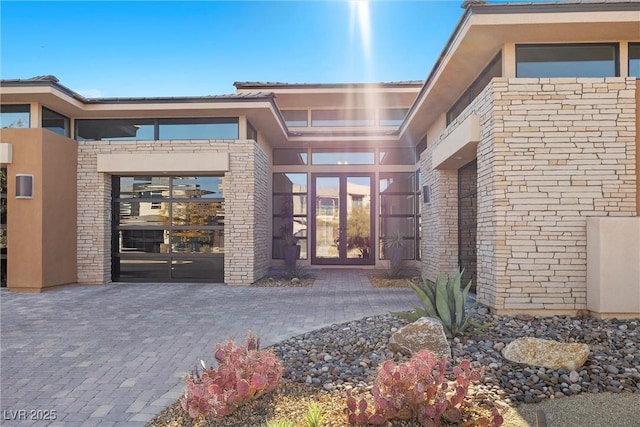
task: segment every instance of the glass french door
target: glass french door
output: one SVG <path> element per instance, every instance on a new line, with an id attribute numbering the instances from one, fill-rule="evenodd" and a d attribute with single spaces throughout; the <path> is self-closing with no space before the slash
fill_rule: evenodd
<path id="1" fill-rule="evenodd" d="M 375 260 L 372 231 L 373 227 L 373 203 L 374 197 L 373 178 L 372 174 L 330 174 L 312 174 L 312 208 L 311 259 L 313 264 L 360 265 L 374 264 Z"/>

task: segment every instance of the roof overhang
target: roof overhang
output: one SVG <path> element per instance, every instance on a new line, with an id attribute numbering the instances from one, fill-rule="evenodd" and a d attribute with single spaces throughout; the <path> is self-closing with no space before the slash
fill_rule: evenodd
<path id="1" fill-rule="evenodd" d="M 429 128 L 461 95 L 506 43 L 567 43 L 614 42 L 622 40 L 640 40 L 640 2 L 598 3 L 540 3 L 512 4 L 488 4 L 473 5 L 467 9 L 423 87 L 400 130 L 401 138 L 415 144 L 423 138 Z"/>
<path id="2" fill-rule="evenodd" d="M 98 119 L 130 117 L 145 118 L 218 117 L 246 116 L 250 123 L 265 136 L 267 140 L 276 142 L 287 138 L 286 126 L 275 103 L 275 96 L 270 94 L 200 97 L 117 99 L 85 99 L 54 82 L 38 82 L 21 81 L 13 82 L 5 80 L 0 88 L 0 97 L 4 103 L 39 103 L 61 114 L 78 119 Z"/>

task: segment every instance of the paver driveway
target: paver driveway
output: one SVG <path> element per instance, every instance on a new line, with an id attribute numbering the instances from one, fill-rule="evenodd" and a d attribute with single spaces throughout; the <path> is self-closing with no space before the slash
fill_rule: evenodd
<path id="1" fill-rule="evenodd" d="M 1 371 L 0 422 L 3 426 L 43 425 L 88 426 L 96 425 L 141 426 L 181 395 L 183 374 L 192 369 L 200 358 L 211 362 L 214 344 L 232 337 L 243 339 L 249 329 L 262 338 L 263 347 L 298 334 L 332 324 L 406 308 L 416 299 L 409 289 L 372 289 L 363 271 L 319 271 L 313 288 L 264 288 L 201 284 L 112 284 L 69 287 L 40 294 L 20 294 L 1 289 Z M 55 411 L 55 421 L 31 420 L 51 414 Z"/>

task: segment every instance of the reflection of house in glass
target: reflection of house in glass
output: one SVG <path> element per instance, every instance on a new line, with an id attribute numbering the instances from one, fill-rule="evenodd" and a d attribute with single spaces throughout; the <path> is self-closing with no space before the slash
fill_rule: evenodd
<path id="1" fill-rule="evenodd" d="M 341 239 L 345 239 L 347 258 L 369 258 L 371 249 L 371 190 L 370 185 L 364 184 L 371 179 L 367 177 L 351 177 L 346 183 L 346 192 L 341 197 L 340 178 L 336 177 L 317 178 L 316 185 L 315 243 L 316 255 L 320 258 L 330 259 L 339 257 Z M 345 207 L 345 213 L 341 215 L 341 202 Z"/>
<path id="2" fill-rule="evenodd" d="M 638 150 L 640 51 L 636 2 L 580 2 L 516 3 L 466 2 L 461 20 L 425 81 L 339 84 L 237 83 L 234 95 L 166 98 L 85 99 L 50 76 L 1 81 L 0 160 L 2 171 L 0 242 L 3 281 L 12 289 L 36 291 L 68 283 L 102 283 L 112 281 L 199 281 L 246 285 L 283 266 L 283 247 L 291 242 L 300 246 L 300 264 L 317 268 L 343 266 L 386 268 L 385 239 L 400 234 L 406 266 L 418 269 L 429 279 L 461 267 L 475 286 L 479 301 L 500 312 L 576 313 L 586 309 L 603 315 L 640 313 L 640 286 L 637 271 L 629 268 L 640 263 Z M 34 198 L 15 198 L 16 174 L 33 174 Z"/>

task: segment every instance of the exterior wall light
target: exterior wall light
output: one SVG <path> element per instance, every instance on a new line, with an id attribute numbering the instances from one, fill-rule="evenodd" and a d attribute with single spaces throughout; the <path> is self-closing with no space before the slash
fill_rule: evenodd
<path id="1" fill-rule="evenodd" d="M 16 174 L 16 198 L 21 199 L 32 199 L 34 191 L 34 175 L 28 174 Z"/>

